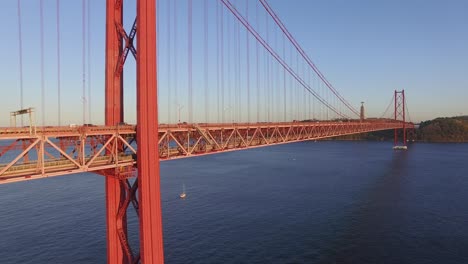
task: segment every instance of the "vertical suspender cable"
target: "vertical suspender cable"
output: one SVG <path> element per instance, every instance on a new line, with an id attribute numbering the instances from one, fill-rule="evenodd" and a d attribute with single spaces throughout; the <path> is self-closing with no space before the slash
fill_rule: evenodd
<path id="1" fill-rule="evenodd" d="M 180 119 L 180 108 L 178 94 L 178 57 L 177 46 L 178 42 L 177 31 L 177 2 L 179 1 L 172 1 L 174 4 L 173 14 L 174 34 L 174 77 L 175 75 L 174 82 L 174 92 L 176 109 L 176 113 L 179 113 L 179 117 Z M 179 119 L 176 120 L 179 122 Z"/>
<path id="2" fill-rule="evenodd" d="M 236 114 L 237 118 L 236 122 L 240 122 L 241 118 L 241 106 L 240 108 L 241 102 L 241 88 L 240 90 L 241 82 L 241 72 L 240 68 L 241 60 L 240 39 L 240 28 L 239 23 L 235 23 L 237 45 L 235 55 L 236 53 L 236 67 L 237 77 L 236 75 L 237 81 L 237 85 L 235 86 L 236 90 Z"/>
<path id="3" fill-rule="evenodd" d="M 237 60 L 238 74 L 238 84 L 237 89 L 238 97 L 237 95 L 238 101 L 238 118 L 237 122 L 241 122 L 243 120 L 242 117 L 243 116 L 242 112 L 243 112 L 241 107 L 242 105 L 242 88 L 241 90 L 242 82 L 242 72 L 241 68 L 242 58 L 241 53 L 242 55 L 241 46 L 241 25 L 238 24 L 240 23 L 236 23 L 237 31 L 237 36 L 238 40 L 237 45 L 237 54 L 238 62 Z"/>
<path id="4" fill-rule="evenodd" d="M 217 88 L 217 113 L 216 118 L 218 124 L 220 121 L 220 28 L 219 24 L 220 24 L 219 18 L 220 16 L 219 11 L 221 7 L 221 6 L 218 1 L 216 7 L 216 34 L 217 38 L 216 42 L 217 60 Z"/>
<path id="5" fill-rule="evenodd" d="M 317 109 L 318 107 L 317 112 L 318 112 L 317 115 L 317 119 L 321 120 L 322 118 L 322 106 L 319 101 L 318 103 L 317 101 Z M 317 89 L 319 93 L 320 95 L 321 93 L 321 84 L 319 79 L 317 75 L 316 77 L 316 81 Z"/>
<path id="6" fill-rule="evenodd" d="M 230 56 L 231 70 L 232 74 L 230 76 L 230 82 L 231 84 L 229 92 L 230 104 L 229 106 L 230 120 L 233 121 L 235 117 L 236 113 L 236 97 L 237 75 L 237 61 L 236 54 L 237 50 L 236 31 L 236 24 L 233 18 L 229 23 L 230 33 L 230 39 L 229 43 L 231 43 L 230 50 L 231 48 Z"/>
<path id="7" fill-rule="evenodd" d="M 341 104 L 338 104 L 337 99 L 337 97 L 334 97 L 335 103 L 335 108 L 338 108 L 340 113 L 341 111 L 342 113 L 341 108 Z M 338 116 L 335 117 L 340 118 Z"/>
<path id="8" fill-rule="evenodd" d="M 290 90 L 290 107 L 289 111 L 291 116 L 291 122 L 294 118 L 294 114 L 295 112 L 294 108 L 295 104 L 294 99 L 295 96 L 294 95 L 295 88 L 294 87 L 294 82 L 293 78 L 290 77 L 289 79 L 290 79 L 289 83 L 290 87 L 289 92 Z M 290 65 L 293 65 L 293 55 L 291 46 L 288 47 L 290 47 L 289 52 Z"/>
<path id="9" fill-rule="evenodd" d="M 259 44 L 257 40 L 256 43 L 256 81 L 257 81 L 256 85 L 257 95 L 256 94 L 257 100 L 257 122 L 260 122 L 260 87 L 259 66 Z M 258 4 L 256 4 L 256 14 L 257 22 L 256 20 L 257 28 L 259 28 L 259 11 Z"/>
<path id="10" fill-rule="evenodd" d="M 193 123 L 193 108 L 192 103 L 193 99 L 192 98 L 193 94 L 192 93 L 192 60 L 192 0 L 188 0 L 188 119 L 189 123 Z"/>
<path id="11" fill-rule="evenodd" d="M 87 63 L 88 83 L 87 82 L 88 88 L 88 122 L 92 124 L 92 113 L 91 108 L 92 110 L 91 101 L 91 49 L 90 47 L 91 45 L 91 40 L 90 25 L 91 19 L 90 4 L 90 0 L 87 0 L 87 55 L 88 55 L 87 59 Z"/>
<path id="12" fill-rule="evenodd" d="M 317 103 L 317 119 L 322 120 L 322 105 L 319 100 Z M 320 81 L 317 75 L 314 76 L 316 76 L 315 79 L 317 87 L 317 91 L 319 92 L 320 96 L 322 96 L 322 93 Z"/>
<path id="13" fill-rule="evenodd" d="M 298 120 L 300 119 L 300 90 L 299 83 L 297 82 L 295 82 L 295 84 L 296 90 L 295 88 L 296 99 L 295 103 L 296 107 L 296 115 L 295 119 Z M 299 60 L 298 53 L 296 53 L 296 66 L 295 68 L 299 75 Z"/>
<path id="14" fill-rule="evenodd" d="M 286 71 L 283 67 L 283 121 L 286 122 Z M 283 54 L 283 59 L 286 60 L 285 47 L 285 37 L 283 36 L 282 42 L 283 46 L 282 48 Z"/>
<path id="15" fill-rule="evenodd" d="M 270 58 L 266 52 L 265 51 L 266 70 L 266 74 L 265 97 L 267 101 L 266 106 L 267 104 L 267 109 L 266 107 L 267 113 L 267 121 L 270 122 L 270 91 L 269 93 L 270 87 L 270 82 L 271 84 L 270 75 Z M 269 27 L 268 18 L 269 17 L 265 16 L 265 20 L 266 38 L 266 42 L 269 43 Z"/>
<path id="16" fill-rule="evenodd" d="M 322 104 L 320 106 L 320 114 L 321 120 L 325 120 L 325 113 L 324 108 L 325 106 L 326 105 Z M 325 95 L 323 91 L 322 83 L 319 79 L 318 83 L 319 85 L 319 89 L 321 93 L 323 98 L 325 98 Z"/>
<path id="17" fill-rule="evenodd" d="M 236 71 L 235 69 L 236 75 L 235 95 L 236 103 L 236 122 L 240 122 L 241 116 L 240 110 L 241 112 L 240 103 L 241 99 L 240 96 L 241 92 L 240 89 L 241 81 L 240 65 L 241 61 L 240 44 L 240 28 L 239 23 L 234 22 L 235 28 L 235 34 L 234 34 L 236 41 L 236 45 L 234 54 L 236 59 L 235 63 Z"/>
<path id="18" fill-rule="evenodd" d="M 308 115 L 307 100 L 307 95 L 309 94 L 306 90 L 302 90 L 302 93 L 304 94 L 301 95 L 303 100 L 302 105 L 302 120 L 306 120 Z M 304 65 L 302 61 L 301 62 L 301 73 L 302 75 L 304 80 L 307 80 L 307 77 Z M 307 83 L 308 85 L 308 82 Z"/>
<path id="19" fill-rule="evenodd" d="M 167 60 L 168 76 L 168 81 L 167 79 L 168 85 L 168 100 L 167 104 L 168 110 L 167 108 L 168 113 L 167 122 L 169 125 L 171 122 L 171 89 L 171 44 L 171 3 L 169 0 L 167 3 L 167 35 L 168 33 L 167 40 L 167 44 L 168 50 L 167 54 L 168 58 Z"/>
<path id="20" fill-rule="evenodd" d="M 208 123 L 209 104 L 208 95 L 208 0 L 204 0 L 204 85 L 205 83 L 204 91 L 205 113 L 205 115 L 204 122 Z"/>
<path id="21" fill-rule="evenodd" d="M 226 20 L 226 24 L 227 48 L 226 46 L 227 52 L 227 59 L 226 57 L 227 63 L 226 61 L 227 67 L 227 72 L 226 70 L 227 80 L 226 84 L 227 88 L 227 95 L 226 97 L 228 104 L 227 106 L 223 107 L 223 113 L 227 111 L 232 111 L 230 110 L 231 104 L 231 90 L 232 82 L 231 75 L 232 77 L 231 62 L 231 44 L 232 40 L 231 35 L 231 24 L 228 16 Z M 229 123 L 230 119 L 230 115 L 225 116 Z M 224 96 L 223 98 L 223 103 L 224 101 Z"/>
<path id="22" fill-rule="evenodd" d="M 298 93 L 300 102 L 298 102 L 299 108 L 299 114 L 298 118 L 301 120 L 305 119 L 304 118 L 304 112 L 305 114 L 304 108 L 305 102 L 304 104 L 305 95 L 305 91 L 301 89 L 299 89 Z M 302 62 L 298 62 L 298 72 L 301 77 L 305 80 L 303 73 L 303 71 Z"/>
<path id="23" fill-rule="evenodd" d="M 56 0 L 56 25 L 57 45 L 57 90 L 58 94 L 57 101 L 57 118 L 58 124 L 60 127 L 61 123 L 61 72 L 60 43 L 60 0 Z"/>
<path id="24" fill-rule="evenodd" d="M 18 27 L 18 32 L 19 52 L 19 65 L 20 85 L 20 106 L 22 110 L 24 106 L 23 103 L 23 67 L 22 40 L 22 34 L 21 13 L 21 0 L 17 0 L 17 7 Z M 23 126 L 23 118 L 21 118 L 21 126 Z"/>
<path id="25" fill-rule="evenodd" d="M 237 24 L 233 19 L 231 24 L 230 22 L 232 32 L 231 35 L 231 40 L 230 42 L 232 43 L 231 47 L 232 51 L 231 56 L 232 69 L 231 82 L 232 83 L 230 91 L 231 104 L 229 105 L 231 106 L 230 111 L 229 109 L 231 121 L 234 121 L 234 119 L 236 115 L 237 102 L 236 98 L 237 76 L 237 54 L 236 56 L 237 50 L 236 26 Z"/>
<path id="26" fill-rule="evenodd" d="M 225 122 L 224 109 L 224 9 L 222 5 L 220 11 L 220 15 L 221 24 L 220 22 L 221 30 L 221 36 L 220 43 L 221 49 L 220 53 L 221 57 L 221 114 L 222 118 L 221 119 L 223 123 Z"/>
<path id="27" fill-rule="evenodd" d="M 303 120 L 309 119 L 308 118 L 308 110 L 307 103 L 308 95 L 310 95 L 310 93 L 309 93 L 304 90 L 303 91 L 303 104 L 302 108 L 303 114 Z M 306 77 L 306 73 L 304 68 L 304 63 L 302 63 L 302 73 L 304 80 Z M 310 83 L 308 82 L 307 82 L 308 84 Z"/>
<path id="28" fill-rule="evenodd" d="M 322 120 L 327 120 L 326 115 L 326 108 L 325 104 L 322 104 L 321 112 Z M 326 91 L 323 83 L 320 79 L 319 81 L 320 89 L 322 91 L 323 97 L 326 101 Z"/>
<path id="29" fill-rule="evenodd" d="M 236 70 L 234 57 L 233 53 L 235 50 L 234 40 L 235 38 L 234 21 L 227 17 L 227 30 L 228 30 L 227 34 L 229 38 L 228 39 L 227 47 L 228 51 L 228 60 L 227 65 L 231 68 L 228 68 L 227 72 L 229 81 L 227 101 L 228 101 L 228 105 L 226 107 L 228 113 L 229 113 L 228 117 L 228 121 L 231 121 L 233 115 L 232 111 L 234 110 L 235 106 L 233 102 L 234 98 L 233 93 L 233 87 L 235 90 L 235 70 Z"/>
<path id="30" fill-rule="evenodd" d="M 41 57 L 40 55 L 41 61 L 41 122 L 42 126 L 45 126 L 45 96 L 44 65 L 44 29 L 43 8 L 43 0 L 41 0 L 40 3 L 40 41 Z"/>
<path id="31" fill-rule="evenodd" d="M 263 63 L 261 71 L 263 74 L 263 90 L 262 88 L 263 94 L 260 96 L 263 98 L 264 106 L 264 121 L 269 122 L 269 109 L 268 91 L 269 79 L 268 62 L 268 57 L 267 52 L 263 49 L 262 55 L 263 57 L 262 59 Z"/>
<path id="32" fill-rule="evenodd" d="M 275 110 L 274 113 L 275 119 L 278 123 L 281 119 L 280 118 L 280 106 L 281 102 L 280 93 L 280 80 L 279 69 L 278 64 L 274 64 L 275 72 L 274 70 L 275 79 L 276 77 L 275 84 L 275 91 L 274 96 L 276 97 L 275 100 L 273 109 Z M 279 49 L 278 48 L 277 30 L 274 30 L 274 42 L 275 48 Z"/>
<path id="33" fill-rule="evenodd" d="M 315 119 L 316 117 L 315 111 L 316 113 L 315 106 L 315 97 L 311 97 L 312 103 L 312 119 Z M 311 76 L 312 80 L 311 81 L 313 86 L 314 81 L 314 77 L 313 75 Z"/>
<path id="34" fill-rule="evenodd" d="M 303 91 L 304 90 L 300 89 L 300 85 L 298 83 L 298 120 L 302 120 L 303 113 L 302 109 L 303 103 L 303 97 L 302 95 Z M 299 61 L 298 56 L 297 59 L 297 71 L 299 76 L 303 76 L 301 71 L 302 69 L 301 64 Z"/>
<path id="35" fill-rule="evenodd" d="M 410 115 L 410 113 L 408 107 L 406 96 L 404 98 L 404 104 L 405 114 L 407 117 L 405 121 L 408 122 L 412 122 Z"/>
<path id="36" fill-rule="evenodd" d="M 247 65 L 246 63 L 247 71 L 247 117 L 247 121 L 249 124 L 251 120 L 250 119 L 250 52 L 249 33 L 246 29 L 246 53 Z M 247 20 L 249 20 L 249 0 L 247 0 L 245 1 L 246 7 L 246 12 Z"/>
<path id="37" fill-rule="evenodd" d="M 326 100 L 329 104 L 330 102 L 330 93 L 328 88 L 327 91 L 327 95 Z M 329 118 L 330 112 L 329 114 L 329 110 L 327 107 L 326 112 L 326 114 L 327 120 L 331 120 Z"/>
<path id="38" fill-rule="evenodd" d="M 315 102 L 314 97 L 311 96 L 310 100 L 311 106 L 311 115 L 313 121 L 315 118 Z M 314 84 L 314 77 L 312 72 L 311 74 L 309 69 L 309 72 L 311 76 L 310 77 L 310 81 L 312 87 Z M 314 87 L 313 89 L 315 89 Z"/>
<path id="39" fill-rule="evenodd" d="M 85 19 L 86 13 L 86 0 L 82 0 L 82 98 L 83 106 L 82 121 L 84 125 L 86 122 L 86 82 L 85 78 L 86 66 L 86 44 L 85 46 L 86 40 L 86 36 L 85 38 L 86 30 L 86 17 Z"/>
<path id="40" fill-rule="evenodd" d="M 234 23 L 236 24 L 237 32 L 237 65 L 238 71 L 237 69 L 238 74 L 237 79 L 238 77 L 237 93 L 238 93 L 237 98 L 237 104 L 238 102 L 237 108 L 238 118 L 237 122 L 241 122 L 242 118 L 242 111 L 241 107 L 242 103 L 242 97 L 241 80 L 242 82 L 241 65 L 242 62 L 241 57 L 242 59 L 241 52 L 241 32 L 239 23 Z"/>
<path id="41" fill-rule="evenodd" d="M 327 89 L 326 90 L 326 95 L 327 93 L 326 100 L 329 104 L 333 102 L 330 102 L 330 93 L 329 91 L 331 90 Z M 326 110 L 326 116 L 327 120 L 330 120 L 330 113 L 328 107 Z M 324 85 L 326 85 L 325 82 Z M 325 86 L 324 88 L 326 88 Z"/>
<path id="42" fill-rule="evenodd" d="M 310 101 L 311 97 L 309 92 L 307 100 L 308 112 L 308 118 L 306 119 L 310 120 L 312 119 L 311 116 L 312 116 L 311 113 L 311 99 Z M 310 80 L 311 80 L 310 77 L 310 71 L 307 69 L 306 68 L 308 81 L 309 85 L 311 83 Z"/>

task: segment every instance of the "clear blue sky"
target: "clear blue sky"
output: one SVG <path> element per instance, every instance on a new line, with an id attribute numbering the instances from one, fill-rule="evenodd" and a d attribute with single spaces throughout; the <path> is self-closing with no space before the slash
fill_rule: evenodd
<path id="1" fill-rule="evenodd" d="M 388 104 L 394 90 L 405 89 L 412 120 L 419 121 L 441 116 L 451 116 L 468 113 L 468 1 L 363 1 L 349 1 L 269 0 L 270 4 L 293 35 L 335 88 L 351 103 L 357 107 L 364 101 L 369 116 L 379 116 Z M 61 43 L 62 123 L 82 123 L 82 88 L 81 1 L 61 1 Z M 20 108 L 17 0 L 7 0 L 2 3 L 0 35 L 5 36 L 0 47 L 0 88 L 3 97 L 0 106 L 0 126 L 8 126 L 9 112 Z M 41 111 L 41 83 L 39 17 L 39 1 L 22 0 L 24 107 L 34 106 Z M 104 1 L 90 1 L 91 39 L 91 76 L 86 72 L 86 88 L 91 84 L 91 95 L 92 123 L 103 123 L 104 65 L 104 30 L 105 8 Z M 175 78 L 173 70 L 172 79 L 167 78 L 169 61 L 175 62 L 174 45 L 178 49 L 179 85 L 186 86 L 186 39 L 184 28 L 187 22 L 185 0 L 176 0 L 180 9 L 177 15 L 179 30 L 179 44 L 169 43 L 174 49 L 167 56 L 167 18 L 172 21 L 169 25 L 173 31 L 173 15 L 167 17 L 167 4 L 174 1 L 161 0 L 159 14 L 159 60 L 161 92 L 160 100 L 168 100 L 163 87 L 173 87 Z M 56 36 L 55 1 L 45 0 L 44 9 L 45 62 L 44 79 L 46 94 L 46 124 L 56 124 L 57 95 Z M 194 54 L 193 65 L 195 100 L 203 97 L 203 57 L 202 52 L 203 0 L 194 0 L 194 42 Z M 133 70 L 127 70 L 125 80 L 126 108 L 127 121 L 134 121 L 135 95 Z M 162 122 L 174 120 L 178 105 L 182 106 L 182 119 L 186 120 L 188 107 L 181 95 L 181 101 L 162 102 L 160 114 Z M 216 0 L 209 0 L 210 51 L 216 54 L 214 42 Z M 130 27 L 133 15 L 131 11 L 125 16 L 126 28 Z M 227 115 L 232 114 L 231 103 L 226 102 L 223 111 Z M 231 1 L 243 10 L 246 0 Z M 215 63 L 215 55 L 209 55 L 210 70 Z M 180 87 L 178 94 L 186 93 L 186 88 Z M 133 66 L 133 58 L 129 57 L 129 67 Z M 199 121 L 203 119 L 202 111 L 198 112 Z M 216 80 L 210 79 L 211 90 Z M 249 7 L 253 8 L 253 0 L 249 0 Z M 208 121 L 216 121 L 212 114 Z M 249 14 L 252 20 L 253 13 L 252 8 Z M 214 110 L 216 106 L 210 104 L 210 109 Z M 171 113 L 167 119 L 167 108 Z"/>
<path id="2" fill-rule="evenodd" d="M 412 118 L 416 120 L 423 120 L 441 116 L 451 116 L 461 114 L 468 114 L 468 30 L 468 1 L 461 0 L 437 1 L 412 0 L 378 1 L 365 0 L 351 1 L 328 0 L 320 1 L 290 1 L 272 0 L 271 4 L 282 18 L 304 48 L 330 80 L 351 102 L 365 101 L 369 111 L 378 111 L 382 105 L 386 105 L 387 95 L 395 89 L 405 89 Z"/>

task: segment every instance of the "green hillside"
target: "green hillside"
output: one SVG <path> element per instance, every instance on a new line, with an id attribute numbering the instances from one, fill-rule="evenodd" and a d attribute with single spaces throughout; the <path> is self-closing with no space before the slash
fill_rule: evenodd
<path id="1" fill-rule="evenodd" d="M 417 129 L 417 140 L 431 142 L 468 142 L 468 116 L 459 116 L 461 117 L 438 118 L 428 121 L 421 122 L 419 129 Z"/>
<path id="2" fill-rule="evenodd" d="M 427 142 L 468 142 L 468 116 L 458 116 L 460 117 L 438 118 L 422 122 L 420 124 L 419 128 L 416 129 L 415 134 L 408 130 L 408 139 L 411 140 Z M 359 134 L 333 138 L 333 140 L 369 140 L 390 141 L 394 139 L 393 130 L 388 130 L 384 131 L 380 131 L 363 134 Z M 398 133 L 402 133 L 400 129 Z M 399 136 L 401 139 L 401 134 Z"/>

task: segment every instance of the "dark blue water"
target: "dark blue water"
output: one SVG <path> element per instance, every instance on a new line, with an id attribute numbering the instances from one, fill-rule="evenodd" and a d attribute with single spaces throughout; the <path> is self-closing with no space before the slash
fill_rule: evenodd
<path id="1" fill-rule="evenodd" d="M 468 144 L 414 144 L 405 152 L 394 152 L 389 143 L 373 142 L 306 142 L 165 162 L 161 164 L 165 254 L 166 263 L 468 263 Z M 106 261 L 105 230 L 104 178 L 91 174 L 74 175 L 0 186 L 0 263 L 102 263 Z M 185 182 L 188 199 L 182 201 L 178 197 Z M 130 214 L 130 232 L 136 233 L 135 219 Z"/>

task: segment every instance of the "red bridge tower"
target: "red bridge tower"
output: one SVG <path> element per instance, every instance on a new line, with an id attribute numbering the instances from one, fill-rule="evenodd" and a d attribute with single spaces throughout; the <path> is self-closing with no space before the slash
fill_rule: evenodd
<path id="1" fill-rule="evenodd" d="M 102 172 L 106 177 L 107 248 L 107 263 L 163 263 L 163 238 L 161 208 L 158 144 L 157 133 L 158 129 L 156 59 L 156 0 L 136 0 L 137 17 L 129 34 L 123 29 L 123 0 L 106 0 L 106 62 L 105 107 L 105 123 L 109 126 L 115 126 L 124 121 L 123 112 L 123 69 L 129 51 L 136 60 L 137 70 L 137 140 L 138 144 L 137 155 L 138 176 L 133 184 L 118 171 L 113 169 Z M 131 202 L 135 208 L 139 219 L 140 253 L 135 256 L 129 244 L 127 233 L 127 209 Z M 135 35 L 138 39 L 137 48 L 133 46 Z M 113 146 L 119 148 L 124 146 Z"/>
<path id="2" fill-rule="evenodd" d="M 404 90 L 399 91 L 395 90 L 394 99 L 394 117 L 395 121 L 403 122 L 402 123 L 403 127 L 402 132 L 403 134 L 402 139 L 403 141 L 401 145 L 399 145 L 398 130 L 399 129 L 394 129 L 394 149 L 407 149 L 406 130 L 406 125 L 405 104 L 406 106 L 405 95 Z"/>

